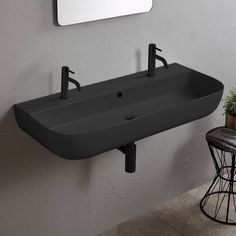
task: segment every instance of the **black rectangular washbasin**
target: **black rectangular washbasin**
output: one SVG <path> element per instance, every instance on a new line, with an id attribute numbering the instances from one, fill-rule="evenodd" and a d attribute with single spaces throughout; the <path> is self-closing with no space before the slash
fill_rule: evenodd
<path id="1" fill-rule="evenodd" d="M 69 95 L 68 99 L 60 99 L 60 94 L 55 94 L 14 105 L 16 119 L 19 126 L 22 129 L 51 151 L 61 157 L 68 159 L 81 159 L 90 157 L 95 155 L 133 142 L 138 140 L 206 116 L 213 112 L 217 107 L 221 99 L 224 87 L 222 83 L 211 77 L 176 63 L 170 65 L 167 70 L 162 67 L 156 69 L 157 75 L 154 77 L 148 77 L 146 71 L 82 87 L 80 92 L 74 89 L 69 91 Z"/>

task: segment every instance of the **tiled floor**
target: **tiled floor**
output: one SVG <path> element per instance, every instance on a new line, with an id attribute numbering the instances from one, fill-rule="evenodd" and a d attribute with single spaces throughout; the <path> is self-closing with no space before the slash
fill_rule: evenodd
<path id="1" fill-rule="evenodd" d="M 199 208 L 199 202 L 202 197 L 206 191 L 210 183 L 202 186 L 165 203 L 156 209 L 154 209 L 147 213 L 147 214 L 114 227 L 110 230 L 109 230 L 97 236 L 236 236 L 236 226 L 230 226 L 216 223 L 205 217 Z"/>

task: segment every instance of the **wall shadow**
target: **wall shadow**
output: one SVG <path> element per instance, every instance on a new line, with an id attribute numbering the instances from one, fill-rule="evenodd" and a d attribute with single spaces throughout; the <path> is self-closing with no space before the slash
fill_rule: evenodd
<path id="1" fill-rule="evenodd" d="M 135 51 L 136 63 L 136 72 L 140 72 L 142 69 L 142 56 L 141 51 L 142 50 L 138 49 Z"/>
<path id="2" fill-rule="evenodd" d="M 53 19 L 53 23 L 55 26 L 59 26 L 57 18 L 57 13 L 58 15 L 57 8 L 57 0 L 52 0 L 52 9 Z"/>
<path id="3" fill-rule="evenodd" d="M 170 176 L 170 182 L 180 185 L 185 186 L 184 191 L 187 191 L 204 183 L 209 180 L 210 176 L 214 176 L 214 171 L 213 164 L 211 167 L 211 158 L 205 138 L 207 131 L 214 127 L 211 121 L 210 117 L 197 121 L 193 122 L 190 128 L 191 132 L 190 136 L 188 137 L 188 141 L 183 144 L 183 145 L 179 147 L 173 156 L 174 157 L 171 163 L 167 176 Z"/>
<path id="4" fill-rule="evenodd" d="M 89 160 L 72 161 L 63 159 L 54 155 L 43 147 L 36 141 L 17 127 L 17 125 L 13 123 L 9 124 L 2 122 L 0 124 L 0 145 L 1 149 L 0 162 L 0 191 L 5 192 L 9 189 L 14 188 L 15 186 L 27 181 L 33 182 L 38 180 L 52 177 L 60 174 L 65 177 L 66 171 L 74 172 L 77 179 L 77 185 L 79 189 L 86 192 L 89 186 L 90 178 L 90 164 Z M 14 113 L 11 109 L 4 119 L 13 119 Z"/>
<path id="5" fill-rule="evenodd" d="M 1 150 L 0 163 L 1 161 L 0 170 L 0 189 L 5 191 L 9 188 L 14 188 L 14 186 L 18 185 L 22 182 L 30 180 L 31 182 L 35 179 L 40 179 L 40 176 L 44 177 L 49 176 L 57 175 L 57 172 L 61 173 L 66 169 L 70 171 L 76 171 L 77 175 L 78 184 L 78 188 L 86 191 L 88 186 L 89 180 L 89 162 L 85 160 L 86 161 L 71 161 L 62 159 L 54 155 L 42 147 L 35 141 L 16 127 L 15 128 L 11 127 L 11 131 L 8 133 L 4 132 L 3 135 L 0 129 L 0 142 Z"/>

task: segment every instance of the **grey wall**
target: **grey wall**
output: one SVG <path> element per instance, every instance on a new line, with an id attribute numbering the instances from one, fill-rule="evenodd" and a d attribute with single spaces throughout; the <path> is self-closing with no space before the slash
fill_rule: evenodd
<path id="1" fill-rule="evenodd" d="M 222 106 L 212 115 L 203 119 L 137 142 L 137 172 L 132 175 L 124 173 L 124 159 L 121 153 L 115 150 L 103 154 L 89 160 L 79 161 L 69 161 L 58 158 L 17 128 L 12 109 L 12 104 L 60 91 L 60 66 L 69 65 L 78 73 L 81 84 L 85 85 L 146 69 L 147 59 L 147 46 L 150 41 L 156 42 L 164 51 L 163 55 L 171 62 L 178 62 L 218 78 L 225 83 L 227 89 L 235 84 L 236 49 L 235 45 L 236 31 L 236 5 L 234 0 L 223 1 L 203 0 L 194 1 L 184 0 L 173 1 L 167 0 L 154 1 L 154 8 L 150 13 L 107 20 L 66 27 L 56 27 L 53 23 L 53 12 L 52 1 L 38 0 L 24 0 L 18 1 L 0 0 L 0 70 L 1 74 L 0 85 L 0 236 L 92 236 L 118 223 L 142 213 L 168 199 L 192 188 L 210 179 L 213 175 L 210 159 L 204 137 L 207 130 L 215 126 L 223 124 Z"/>

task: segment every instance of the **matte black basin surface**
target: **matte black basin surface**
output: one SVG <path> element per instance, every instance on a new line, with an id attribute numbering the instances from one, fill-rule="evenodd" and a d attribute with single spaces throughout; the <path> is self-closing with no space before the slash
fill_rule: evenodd
<path id="1" fill-rule="evenodd" d="M 43 145 L 54 153 L 66 159 L 83 159 L 121 146 L 200 118 L 208 115 L 216 109 L 221 99 L 223 91 L 223 84 L 215 79 L 203 74 L 178 64 L 174 63 L 169 66 L 170 69 L 158 68 L 156 77 L 148 77 L 146 71 L 95 84 L 82 87 L 81 93 L 76 90 L 70 90 L 68 99 L 60 99 L 60 94 L 55 94 L 15 105 L 15 113 L 17 122 L 20 127 Z"/>

